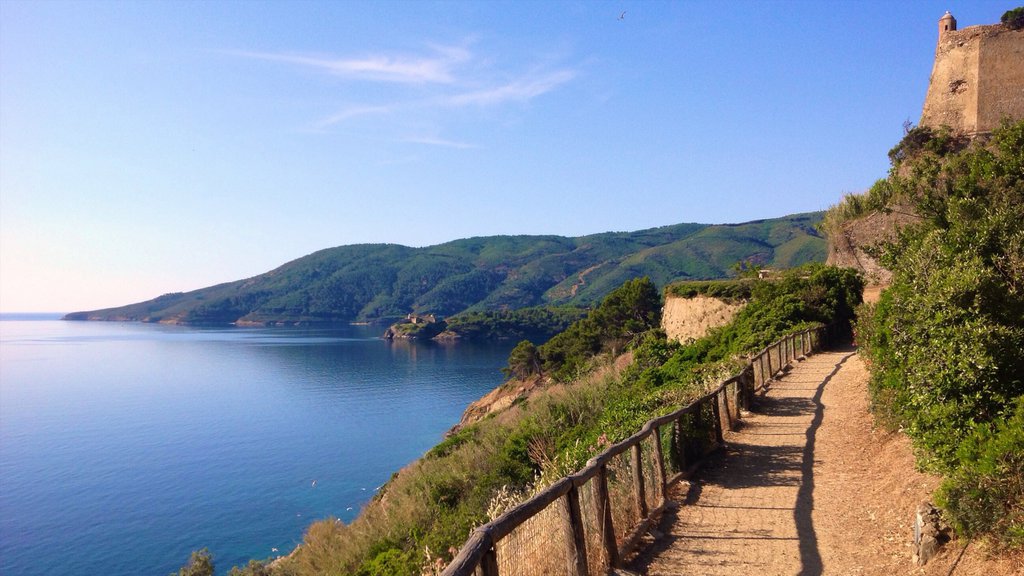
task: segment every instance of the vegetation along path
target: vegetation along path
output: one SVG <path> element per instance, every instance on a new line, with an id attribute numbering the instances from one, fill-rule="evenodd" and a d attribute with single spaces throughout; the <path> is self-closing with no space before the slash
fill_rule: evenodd
<path id="1" fill-rule="evenodd" d="M 940 574 L 1013 574 L 1013 568 L 1005 561 L 985 560 L 983 551 L 977 549 L 960 558 L 961 544 L 955 543 L 925 567 L 917 567 L 912 560 L 912 523 L 914 510 L 936 487 L 939 479 L 916 471 L 908 441 L 902 434 L 876 429 L 868 409 L 867 370 L 853 348 L 816 354 L 797 364 L 792 371 L 773 383 L 738 431 L 726 435 L 727 448 L 713 456 L 693 482 L 676 484 L 669 498 L 678 504 L 668 508 L 658 529 L 664 533 L 631 561 L 628 571 L 651 576 L 686 574 L 723 575 L 837 574 L 842 575 Z"/>

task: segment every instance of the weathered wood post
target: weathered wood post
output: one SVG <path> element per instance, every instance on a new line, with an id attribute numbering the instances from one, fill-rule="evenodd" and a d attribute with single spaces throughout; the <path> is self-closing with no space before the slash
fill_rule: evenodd
<path id="1" fill-rule="evenodd" d="M 672 454 L 675 455 L 680 472 L 686 470 L 688 466 L 687 456 L 685 448 L 686 444 L 683 437 L 683 429 L 682 420 L 686 415 L 681 415 L 672 422 L 672 435 L 671 442 Z"/>
<path id="2" fill-rule="evenodd" d="M 609 567 L 619 567 L 619 558 L 612 516 L 610 498 L 607 480 L 607 463 L 601 463 L 594 478 L 594 496 L 596 517 L 601 528 L 603 545 L 608 559 Z"/>
<path id="3" fill-rule="evenodd" d="M 589 576 L 589 571 L 585 536 L 578 489 L 574 484 L 566 495 L 568 502 L 569 519 L 572 537 L 570 541 L 569 558 L 569 564 L 570 573 L 576 576 Z"/>
<path id="4" fill-rule="evenodd" d="M 720 445 L 724 444 L 724 437 L 720 412 L 719 401 L 720 393 L 714 394 L 711 402 L 714 421 L 714 427 L 716 442 Z"/>
<path id="5" fill-rule="evenodd" d="M 499 570 L 497 561 L 496 546 L 492 539 L 488 536 L 486 543 L 487 547 L 481 560 L 481 565 L 483 576 L 499 576 Z"/>
<path id="6" fill-rule="evenodd" d="M 636 501 L 641 519 L 646 518 L 648 511 L 646 500 L 644 478 L 642 452 L 642 440 L 633 445 L 631 449 L 631 456 L 633 472 L 633 494 Z"/>
<path id="7" fill-rule="evenodd" d="M 665 501 L 667 488 L 667 472 L 664 459 L 662 447 L 662 443 L 660 431 L 660 426 L 653 427 L 653 436 L 654 444 L 653 453 L 656 467 L 655 470 L 659 477 L 657 480 L 658 481 L 660 500 L 656 503 L 660 505 Z"/>

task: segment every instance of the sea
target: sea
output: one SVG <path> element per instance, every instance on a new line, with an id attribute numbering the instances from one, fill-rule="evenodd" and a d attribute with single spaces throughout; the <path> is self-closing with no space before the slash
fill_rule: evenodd
<path id="1" fill-rule="evenodd" d="M 199 328 L 133 323 L 60 321 L 55 315 L 0 315 L 0 574 L 6 576 L 167 575 L 181 567 L 194 549 L 209 548 L 220 575 L 233 566 L 290 553 L 311 521 L 331 517 L 349 522 L 391 476 L 438 442 L 470 403 L 502 382 L 501 369 L 514 342 L 488 344 L 387 341 L 380 338 L 382 326 L 345 326 L 326 328 Z"/>

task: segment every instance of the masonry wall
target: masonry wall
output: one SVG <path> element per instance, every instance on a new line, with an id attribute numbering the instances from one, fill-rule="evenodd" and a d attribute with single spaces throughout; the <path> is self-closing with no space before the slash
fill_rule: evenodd
<path id="1" fill-rule="evenodd" d="M 982 37 L 979 56 L 978 77 L 979 83 L 978 120 L 979 130 L 988 131 L 998 126 L 1004 117 L 1015 119 L 1024 118 L 1024 29 L 1000 34 Z"/>
<path id="2" fill-rule="evenodd" d="M 1000 25 L 971 27 L 943 34 L 937 45 L 933 69 L 920 123 L 927 126 L 948 125 L 957 130 L 969 133 L 987 132 L 997 127 L 1004 116 L 1016 119 L 1024 118 L 1024 30 L 1012 31 Z"/>

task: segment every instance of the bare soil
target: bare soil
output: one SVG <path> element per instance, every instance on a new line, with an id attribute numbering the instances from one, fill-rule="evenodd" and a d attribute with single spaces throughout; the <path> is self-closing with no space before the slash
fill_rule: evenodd
<path id="1" fill-rule="evenodd" d="M 687 574 L 715 575 L 758 574 L 913 575 L 1006 576 L 1024 574 L 1022 555 L 997 557 L 979 543 L 949 542 L 939 556 L 921 568 L 913 560 L 913 519 L 917 505 L 930 499 L 940 479 L 916 470 L 910 443 L 904 435 L 877 427 L 869 410 L 866 367 L 852 349 L 813 355 L 773 384 L 738 431 L 726 435 L 728 447 L 711 458 L 695 480 L 675 485 L 669 495 L 675 503 L 665 511 L 657 537 L 627 566 L 629 571 L 652 576 Z"/>
<path id="2" fill-rule="evenodd" d="M 703 337 L 709 329 L 727 324 L 744 305 L 740 303 L 731 304 L 712 297 L 699 295 L 691 298 L 670 297 L 666 299 L 663 314 L 662 325 L 666 332 L 668 338 L 682 342 Z"/>

